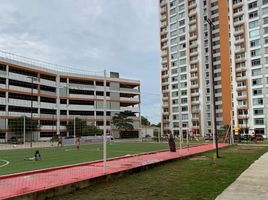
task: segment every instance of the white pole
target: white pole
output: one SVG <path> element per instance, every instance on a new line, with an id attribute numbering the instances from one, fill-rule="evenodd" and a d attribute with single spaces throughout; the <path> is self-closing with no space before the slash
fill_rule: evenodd
<path id="1" fill-rule="evenodd" d="M 180 149 L 182 149 L 182 130 L 180 133 Z"/>
<path id="2" fill-rule="evenodd" d="M 231 127 L 230 132 L 231 130 L 230 137 L 230 143 L 233 144 L 234 144 L 234 140 L 233 129 L 233 121 L 232 114 L 232 110 L 230 111 L 231 117 L 231 124 L 230 122 Z"/>
<path id="3" fill-rule="evenodd" d="M 74 146 L 76 143 L 76 117 L 74 117 Z"/>
<path id="4" fill-rule="evenodd" d="M 104 96 L 103 107 L 104 113 L 103 130 L 103 172 L 105 175 L 106 171 L 106 166 L 107 154 L 106 150 L 107 152 L 106 144 L 107 146 L 106 142 L 107 138 L 106 137 L 106 108 L 107 110 L 106 105 L 106 70 L 104 70 Z"/>
<path id="5" fill-rule="evenodd" d="M 158 132 L 158 143 L 160 143 L 160 138 L 161 126 L 160 128 L 160 132 L 157 128 Z"/>
<path id="6" fill-rule="evenodd" d="M 23 143 L 25 147 L 26 143 L 26 137 L 25 139 L 26 135 L 26 118 L 24 114 L 23 128 Z"/>
<path id="7" fill-rule="evenodd" d="M 187 134 L 186 137 L 187 143 L 187 147 L 189 147 L 189 129 L 186 134 Z"/>

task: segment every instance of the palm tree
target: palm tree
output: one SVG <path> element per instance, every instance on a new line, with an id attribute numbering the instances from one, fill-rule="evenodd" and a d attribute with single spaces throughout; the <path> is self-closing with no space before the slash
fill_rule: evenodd
<path id="1" fill-rule="evenodd" d="M 133 123 L 133 119 L 132 119 L 128 117 L 133 116 L 133 113 L 130 111 L 123 111 L 125 112 L 116 113 L 114 117 L 112 118 L 112 122 L 115 127 L 121 130 L 132 130 L 134 128 L 132 124 Z"/>

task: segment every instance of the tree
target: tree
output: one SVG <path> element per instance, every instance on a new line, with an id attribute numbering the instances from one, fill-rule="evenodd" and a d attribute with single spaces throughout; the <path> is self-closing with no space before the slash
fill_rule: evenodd
<path id="1" fill-rule="evenodd" d="M 135 114 L 130 111 L 123 111 L 125 112 L 116 113 L 114 117 L 112 118 L 112 122 L 115 127 L 121 130 L 132 130 L 134 128 L 132 124 L 133 123 L 133 119 L 129 118 L 131 116 L 135 116 L 133 115 Z"/>
<path id="2" fill-rule="evenodd" d="M 102 135 L 103 133 L 103 131 L 97 127 L 93 125 L 88 125 L 85 127 L 83 127 L 82 132 L 82 136 L 87 136 Z"/>
<path id="3" fill-rule="evenodd" d="M 149 120 L 143 116 L 141 116 L 141 124 L 144 126 L 150 126 L 151 124 Z"/>
<path id="4" fill-rule="evenodd" d="M 87 136 L 102 135 L 102 130 L 97 127 L 93 125 L 87 125 L 86 121 L 84 121 L 78 118 L 75 118 L 75 132 L 76 136 Z M 68 125 L 66 127 L 68 131 L 71 135 L 74 135 L 74 121 L 70 121 Z"/>
<path id="5" fill-rule="evenodd" d="M 152 124 L 152 126 L 159 127 L 160 129 L 161 125 L 161 122 L 160 122 L 156 124 Z"/>
<path id="6" fill-rule="evenodd" d="M 24 129 L 24 117 L 17 117 L 19 118 L 11 119 L 9 123 L 9 127 L 13 133 L 15 133 L 16 136 L 21 137 L 23 135 Z M 32 131 L 36 131 L 38 128 L 38 121 L 34 119 L 28 118 L 30 117 L 25 117 L 25 132 L 28 134 L 32 132 Z"/>

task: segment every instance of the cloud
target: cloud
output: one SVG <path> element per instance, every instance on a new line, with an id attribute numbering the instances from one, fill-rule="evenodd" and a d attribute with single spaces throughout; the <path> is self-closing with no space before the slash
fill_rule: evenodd
<path id="1" fill-rule="evenodd" d="M 148 92 L 160 94 L 160 70 L 158 12 L 158 3 L 154 0 L 78 0 L 49 0 L 45 1 L 27 0 L 2 0 L 0 6 L 1 11 L 0 16 L 0 49 L 2 49 L 26 56 L 77 68 L 77 72 L 85 70 L 92 71 L 100 71 L 106 69 L 120 72 L 121 77 L 133 78 L 137 78 L 141 80 L 143 96 L 142 100 L 144 104 L 149 102 L 151 106 L 142 106 L 144 115 L 150 115 L 150 119 L 155 122 L 160 121 L 160 95 L 156 99 L 155 96 L 146 94 Z M 159 109 L 159 112 L 152 112 Z M 155 106 L 159 108 L 154 109 Z"/>

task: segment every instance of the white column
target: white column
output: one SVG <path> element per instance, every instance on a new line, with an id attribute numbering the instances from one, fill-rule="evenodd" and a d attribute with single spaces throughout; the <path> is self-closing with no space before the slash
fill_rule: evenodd
<path id="1" fill-rule="evenodd" d="M 74 146 L 76 142 L 76 117 L 74 117 Z"/>
<path id="2" fill-rule="evenodd" d="M 26 143 L 26 137 L 25 139 L 26 135 L 26 118 L 24 114 L 23 127 L 23 143 L 25 147 Z"/>
<path id="3" fill-rule="evenodd" d="M 105 175 L 106 171 L 106 166 L 107 154 L 106 150 L 107 152 L 106 144 L 107 146 L 106 139 L 107 141 L 106 134 L 106 70 L 104 70 L 104 96 L 103 109 L 104 113 L 103 128 L 103 172 Z"/>

